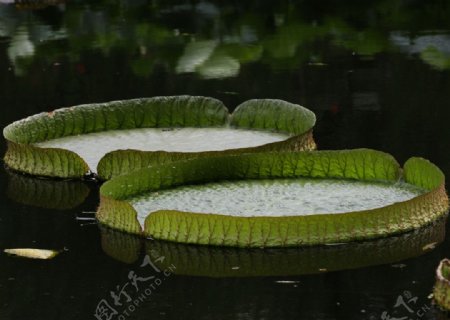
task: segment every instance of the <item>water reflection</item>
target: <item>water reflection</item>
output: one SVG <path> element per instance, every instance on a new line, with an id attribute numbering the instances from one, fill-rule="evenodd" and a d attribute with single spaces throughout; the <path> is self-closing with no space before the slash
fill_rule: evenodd
<path id="1" fill-rule="evenodd" d="M 8 181 L 7 194 L 10 199 L 21 204 L 42 208 L 64 210 L 75 208 L 83 203 L 89 194 L 90 190 L 86 183 L 81 181 L 59 180 L 51 180 L 28 176 L 12 172 L 7 170 Z"/>
<path id="2" fill-rule="evenodd" d="M 445 227 L 446 219 L 441 219 L 433 224 L 409 233 L 377 240 L 339 245 L 319 246 L 299 248 L 267 249 L 243 249 L 188 245 L 156 240 L 142 240 L 134 236 L 102 227 L 101 232 L 101 243 L 104 252 L 112 258 L 125 263 L 134 263 L 139 259 L 142 250 L 150 256 L 165 256 L 164 260 L 155 263 L 163 270 L 173 264 L 176 268 L 175 273 L 180 275 L 215 277 L 289 276 L 319 273 L 359 268 L 375 265 L 390 264 L 397 263 L 406 259 L 419 256 L 435 248 L 445 239 Z"/>
<path id="3" fill-rule="evenodd" d="M 403 51 L 411 55 L 418 54 L 422 60 L 438 70 L 450 69 L 450 33 L 443 31 L 439 33 L 420 34 L 414 37 L 410 35 L 396 32 L 392 32 L 390 39 L 395 44 Z"/>
<path id="4" fill-rule="evenodd" d="M 432 67 L 441 70 L 450 68 L 450 41 L 448 33 L 450 27 L 443 17 L 450 17 L 450 9 L 446 6 L 436 9 L 441 15 L 428 17 L 439 30 L 423 34 L 416 32 L 418 15 L 434 5 L 425 3 L 409 6 L 400 0 L 377 1 L 378 5 L 368 8 L 357 4 L 334 4 L 334 11 L 327 8 L 316 8 L 311 4 L 292 4 L 287 7 L 283 3 L 239 4 L 228 4 L 220 5 L 210 2 L 191 4 L 172 5 L 156 2 L 150 3 L 129 0 L 116 2 L 103 1 L 103 5 L 84 2 L 61 4 L 56 1 L 44 1 L 38 7 L 0 3 L 0 36 L 8 39 L 8 57 L 17 76 L 24 76 L 32 63 L 66 58 L 73 63 L 81 62 L 83 53 L 96 51 L 107 57 L 115 50 L 126 52 L 130 57 L 129 68 L 136 76 L 147 77 L 159 67 L 178 74 L 193 73 L 204 79 L 223 79 L 237 76 L 244 65 L 258 61 L 276 70 L 297 67 L 302 65 L 325 66 L 333 62 L 336 55 L 352 54 L 363 60 L 371 60 L 375 55 L 385 52 L 398 52 L 417 56 Z M 144 19 L 143 11 L 151 18 Z M 171 23 L 162 23 L 163 19 Z"/>
<path id="5" fill-rule="evenodd" d="M 190 94 L 212 96 L 231 106 L 253 98 L 279 98 L 311 107 L 319 118 L 315 133 L 321 149 L 369 147 L 390 152 L 401 162 L 415 154 L 431 159 L 449 175 L 450 169 L 448 109 L 450 77 L 447 68 L 450 2 L 438 0 L 422 1 L 376 0 L 371 2 L 330 0 L 293 2 L 273 1 L 208 2 L 120 0 L 77 1 L 37 7 L 0 4 L 0 63 L 3 111 L 0 121 L 3 125 L 32 114 L 62 106 L 156 95 Z M 384 247 L 366 245 L 354 250 L 358 265 L 387 264 L 363 268 L 346 263 L 354 258 L 339 247 L 290 251 L 289 258 L 281 261 L 279 274 L 352 267 L 356 269 L 288 277 L 219 277 L 232 267 L 243 266 L 231 271 L 251 274 L 250 267 L 261 274 L 273 274 L 276 252 L 268 254 L 266 260 L 251 252 L 237 254 L 227 249 L 186 247 L 149 241 L 147 252 L 156 248 L 179 260 L 184 275 L 193 272 L 184 262 L 205 264 L 197 272 L 201 277 L 175 276 L 134 313 L 134 318 L 179 319 L 181 313 L 185 319 L 379 319 L 384 311 L 399 319 L 410 313 L 392 314 L 397 296 L 406 290 L 419 297 L 419 303 L 429 303 L 435 267 L 450 250 L 449 239 L 427 254 L 406 260 L 421 253 L 421 246 L 435 241 L 431 232 L 409 246 L 408 238 L 390 254 L 391 239 L 385 239 Z M 0 314 L 1 319 L 90 319 L 100 298 L 109 298 L 109 292 L 127 281 L 130 270 L 138 271 L 145 250 L 139 239 L 121 243 L 104 237 L 102 250 L 97 226 L 81 226 L 75 218 L 82 210 L 94 211 L 98 201 L 95 187 L 81 206 L 64 212 L 42 208 L 58 197 L 38 205 L 34 196 L 21 200 L 22 194 L 10 195 L 15 201 L 6 198 L 7 176 L 0 170 L 1 243 L 3 248 L 35 246 L 70 250 L 49 263 L 23 260 L 1 255 L 0 295 L 3 302 Z M 189 46 L 211 41 L 216 45 L 203 63 L 218 55 L 220 67 L 232 59 L 239 63 L 238 74 L 224 77 L 219 81 L 203 81 L 201 64 L 187 72 L 175 73 Z M 26 44 L 9 57 L 8 51 L 14 42 Z M 311 263 L 314 255 L 328 266 Z M 19 183 L 26 188 L 35 183 L 25 180 Z M 335 263 L 324 258 L 328 254 L 336 259 Z M 389 260 L 377 260 L 384 252 Z M 66 203 L 77 204 L 75 196 Z"/>

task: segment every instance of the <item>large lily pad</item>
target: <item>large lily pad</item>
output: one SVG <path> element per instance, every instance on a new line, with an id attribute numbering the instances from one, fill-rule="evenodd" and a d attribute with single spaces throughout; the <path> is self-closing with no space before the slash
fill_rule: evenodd
<path id="1" fill-rule="evenodd" d="M 384 264 L 395 264 L 407 259 L 427 253 L 440 244 L 445 238 L 445 229 L 446 219 L 438 219 L 435 223 L 401 235 L 395 235 L 391 237 L 342 245 L 320 246 L 314 246 L 295 248 L 230 248 L 206 246 L 199 246 L 149 239 L 143 239 L 137 236 L 101 227 L 101 241 L 103 250 L 108 256 L 125 263 L 133 263 L 137 262 L 143 251 L 151 257 L 154 264 L 162 270 L 172 265 L 176 266 L 175 274 L 195 276 L 218 277 L 280 276 L 311 274 L 358 268 Z"/>
<path id="2" fill-rule="evenodd" d="M 386 236 L 411 230 L 427 224 L 444 215 L 448 207 L 448 198 L 445 191 L 444 176 L 440 170 L 428 161 L 421 158 L 411 158 L 405 164 L 403 170 L 392 156 L 385 153 L 367 149 L 336 151 L 261 153 L 191 159 L 174 163 L 157 165 L 114 178 L 103 185 L 100 190 L 101 199 L 97 217 L 101 223 L 120 230 L 158 239 L 187 243 L 227 246 L 252 247 L 278 247 L 338 243 Z M 418 192 L 393 203 L 347 211 L 302 213 L 285 215 L 283 207 L 276 215 L 269 216 L 257 213 L 250 216 L 214 211 L 199 212 L 186 205 L 186 210 L 170 206 L 149 211 L 141 226 L 137 209 L 134 205 L 135 197 L 146 193 L 152 195 L 183 191 L 183 186 L 228 180 L 262 180 L 275 181 L 281 178 L 296 179 L 300 185 L 304 178 L 354 180 L 379 186 L 381 182 L 393 186 L 405 183 Z M 298 206 L 303 206 L 300 200 Z"/>
<path id="3" fill-rule="evenodd" d="M 35 175 L 69 178 L 80 178 L 90 171 L 96 171 L 95 165 L 99 162 L 98 173 L 101 178 L 106 179 L 157 163 L 202 156 L 211 156 L 223 153 L 237 153 L 263 151 L 294 150 L 299 151 L 316 149 L 312 136 L 312 129 L 315 123 L 314 113 L 300 106 L 279 100 L 250 100 L 237 107 L 231 116 L 223 103 L 213 98 L 185 96 L 172 96 L 137 99 L 77 106 L 38 114 L 13 123 L 5 128 L 3 133 L 9 145 L 5 158 L 6 164 L 13 169 Z M 196 136 L 185 136 L 190 129 L 201 133 Z M 118 141 L 124 141 L 123 146 L 117 145 Z M 119 149 L 139 149 L 117 151 Z M 167 139 L 163 144 L 160 139 Z M 165 150 L 165 146 L 172 146 Z"/>
<path id="4" fill-rule="evenodd" d="M 450 259 L 443 259 L 440 263 L 436 271 L 436 283 L 434 289 L 434 298 L 438 305 L 447 310 L 450 310 Z"/>

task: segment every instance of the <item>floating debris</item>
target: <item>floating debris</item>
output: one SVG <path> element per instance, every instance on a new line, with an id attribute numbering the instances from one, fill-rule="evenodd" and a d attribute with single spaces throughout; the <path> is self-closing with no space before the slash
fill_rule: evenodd
<path id="1" fill-rule="evenodd" d="M 10 254 L 22 257 L 33 259 L 51 259 L 53 258 L 60 253 L 60 251 L 54 250 L 39 249 L 25 248 L 16 248 L 14 249 L 5 249 L 4 252 Z"/>
<path id="2" fill-rule="evenodd" d="M 274 282 L 277 282 L 275 283 L 284 284 L 296 284 L 300 283 L 300 281 L 288 280 L 279 280 Z"/>
<path id="3" fill-rule="evenodd" d="M 78 225 L 81 227 L 90 226 L 94 225 L 98 225 L 98 222 L 96 221 L 91 221 L 93 222 L 81 223 Z"/>
<path id="4" fill-rule="evenodd" d="M 94 221 L 97 219 L 94 217 L 81 217 L 77 216 L 76 219 L 78 221 Z"/>
<path id="5" fill-rule="evenodd" d="M 433 242 L 431 243 L 430 243 L 426 245 L 421 249 L 424 251 L 432 250 L 436 247 L 437 243 L 438 242 Z"/>
<path id="6" fill-rule="evenodd" d="M 316 66 L 321 67 L 328 66 L 328 64 L 321 62 L 309 62 L 308 65 L 311 66 Z"/>
<path id="7" fill-rule="evenodd" d="M 407 266 L 406 264 L 395 264 L 391 265 L 391 267 L 396 268 L 402 269 L 403 268 Z"/>
<path id="8" fill-rule="evenodd" d="M 75 219 L 80 222 L 84 222 L 85 223 L 80 223 L 80 226 L 91 225 L 95 225 L 97 224 L 97 220 L 95 216 L 96 211 L 82 211 L 82 212 L 76 215 Z"/>

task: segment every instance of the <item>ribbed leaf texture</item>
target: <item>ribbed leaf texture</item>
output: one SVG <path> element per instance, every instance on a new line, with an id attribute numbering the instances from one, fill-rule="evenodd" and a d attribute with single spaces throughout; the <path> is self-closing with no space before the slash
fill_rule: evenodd
<path id="1" fill-rule="evenodd" d="M 145 236 L 179 242 L 212 245 L 250 247 L 280 247 L 342 242 L 380 237 L 407 231 L 423 226 L 443 215 L 448 208 L 448 201 L 443 173 L 429 161 L 419 158 L 412 158 L 404 166 L 406 182 L 425 188 L 427 192 L 410 200 L 375 209 L 338 214 L 328 214 L 297 216 L 259 217 L 243 217 L 165 210 L 149 213 L 143 231 L 139 225 L 136 210 L 125 200 L 131 196 L 146 192 L 150 192 L 182 185 L 224 180 L 310 177 L 319 178 L 353 179 L 368 181 L 397 181 L 401 175 L 400 167 L 393 157 L 385 153 L 367 149 L 355 150 L 277 153 L 261 153 L 201 158 L 160 165 L 135 171 L 127 175 L 118 176 L 103 185 L 100 191 L 101 201 L 97 216 L 102 223 L 123 231 L 141 233 Z"/>
<path id="2" fill-rule="evenodd" d="M 41 113 L 13 123 L 3 129 L 3 134 L 8 142 L 8 149 L 4 159 L 6 164 L 13 169 L 35 175 L 68 178 L 78 178 L 97 168 L 90 168 L 80 156 L 71 151 L 55 148 L 41 148 L 32 144 L 57 138 L 103 131 L 140 128 L 187 127 L 224 127 L 230 125 L 230 114 L 221 101 L 209 97 L 189 96 L 170 96 L 137 99 L 82 105 Z M 313 150 L 316 146 L 312 137 L 312 129 L 315 123 L 315 114 L 303 107 L 280 100 L 251 100 L 238 107 L 231 122 L 232 126 L 239 128 L 243 127 L 258 130 L 265 130 L 288 133 L 289 137 L 283 141 L 234 151 L 238 153 L 268 150 Z M 170 153 L 133 151 L 127 150 L 112 152 L 99 162 L 98 171 L 100 178 L 106 179 L 157 163 L 196 157 L 213 156 L 221 152 Z M 257 113 L 253 116 L 249 115 L 253 112 Z"/>

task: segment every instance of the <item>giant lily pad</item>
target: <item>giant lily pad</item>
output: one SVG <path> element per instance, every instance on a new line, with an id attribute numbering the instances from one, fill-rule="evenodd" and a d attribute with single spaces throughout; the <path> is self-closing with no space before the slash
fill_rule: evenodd
<path id="1" fill-rule="evenodd" d="M 100 190 L 101 199 L 97 217 L 101 223 L 120 230 L 169 241 L 210 245 L 249 247 L 278 247 L 338 243 L 380 237 L 408 231 L 425 225 L 444 215 L 449 206 L 444 184 L 444 175 L 436 166 L 421 158 L 411 158 L 406 162 L 402 171 L 394 158 L 385 153 L 367 149 L 357 150 L 301 152 L 259 153 L 199 158 L 157 165 L 114 178 L 103 185 Z"/>
<path id="2" fill-rule="evenodd" d="M 312 136 L 312 128 L 315 123 L 314 113 L 300 106 L 279 100 L 249 100 L 239 105 L 231 116 L 223 103 L 213 98 L 184 96 L 173 96 L 117 101 L 107 103 L 84 105 L 60 109 L 47 113 L 41 113 L 13 123 L 5 128 L 3 133 L 8 142 L 8 150 L 5 157 L 6 164 L 13 169 L 35 175 L 69 178 L 81 177 L 90 171 L 95 171 L 98 163 L 98 173 L 101 178 L 108 179 L 115 175 L 121 174 L 157 163 L 202 156 L 210 156 L 222 153 L 233 153 L 281 150 L 311 150 L 316 148 Z M 120 149 L 139 149 L 118 151 Z"/>
<path id="3" fill-rule="evenodd" d="M 443 259 L 440 263 L 436 271 L 436 283 L 434 289 L 434 298 L 438 305 L 447 310 L 450 310 L 450 259 Z"/>
<path id="4" fill-rule="evenodd" d="M 142 251 L 149 255 L 156 266 L 163 270 L 173 265 L 177 267 L 172 272 L 182 275 L 216 277 L 284 276 L 310 274 L 343 270 L 386 264 L 395 264 L 407 259 L 425 254 L 430 251 L 445 239 L 445 229 L 446 219 L 438 219 L 435 223 L 404 234 L 378 239 L 342 245 L 316 246 L 293 248 L 235 248 L 191 245 L 150 239 L 143 239 L 137 236 L 102 227 L 101 232 L 102 249 L 108 256 L 125 263 L 134 263 L 138 261 Z"/>

